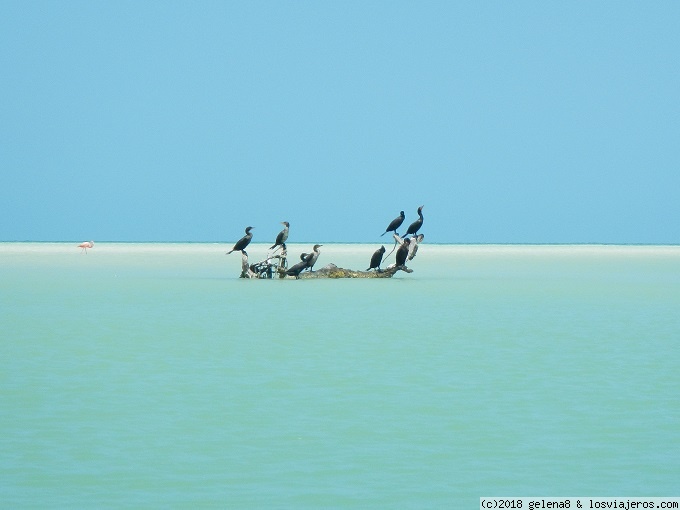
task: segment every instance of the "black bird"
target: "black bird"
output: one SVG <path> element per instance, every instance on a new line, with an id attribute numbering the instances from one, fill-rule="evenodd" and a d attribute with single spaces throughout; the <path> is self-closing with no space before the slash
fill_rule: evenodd
<path id="1" fill-rule="evenodd" d="M 422 210 L 424 206 L 420 206 L 417 211 L 419 218 L 410 225 L 404 237 L 409 235 L 410 234 L 416 234 L 417 232 L 421 227 L 423 223 L 423 219 Z"/>
<path id="2" fill-rule="evenodd" d="M 299 275 L 307 266 L 307 262 L 306 260 L 302 260 L 302 261 L 289 268 L 286 272 L 287 275 L 291 276 L 295 276 L 296 279 L 299 279 Z"/>
<path id="3" fill-rule="evenodd" d="M 253 235 L 250 231 L 255 227 L 248 226 L 245 230 L 246 235 L 236 242 L 234 246 L 231 251 L 227 252 L 228 255 L 234 251 L 243 251 L 248 245 L 251 241 Z"/>
<path id="4" fill-rule="evenodd" d="M 301 272 L 306 269 L 310 269 L 310 272 L 317 260 L 320 253 L 321 252 L 317 249 L 323 245 L 318 244 L 313 247 L 313 251 L 310 253 L 300 253 L 300 262 L 291 267 L 287 272 L 290 276 L 297 276 Z"/>
<path id="5" fill-rule="evenodd" d="M 313 272 L 313 267 L 317 260 L 320 254 L 319 247 L 323 246 L 324 245 L 317 244 L 313 246 L 313 250 L 311 253 L 306 255 L 305 259 L 307 266 L 311 272 L 312 270 Z"/>
<path id="6" fill-rule="evenodd" d="M 373 254 L 370 261 L 370 265 L 366 272 L 374 268 L 378 271 L 380 271 L 380 264 L 382 260 L 385 249 L 384 244 L 380 249 L 376 250 Z"/>
<path id="7" fill-rule="evenodd" d="M 390 231 L 397 233 L 396 230 L 400 227 L 403 222 L 405 218 L 405 216 L 404 211 L 401 211 L 399 216 L 393 220 L 391 221 L 386 230 L 381 236 Z"/>
<path id="8" fill-rule="evenodd" d="M 277 236 L 274 245 L 270 246 L 270 250 L 278 246 L 283 246 L 288 237 L 289 231 L 289 222 L 285 221 L 280 223 L 284 224 L 284 228 Z"/>
<path id="9" fill-rule="evenodd" d="M 406 238 L 399 248 L 396 253 L 395 260 L 396 258 L 396 265 L 399 266 L 405 265 L 409 252 L 410 239 Z"/>

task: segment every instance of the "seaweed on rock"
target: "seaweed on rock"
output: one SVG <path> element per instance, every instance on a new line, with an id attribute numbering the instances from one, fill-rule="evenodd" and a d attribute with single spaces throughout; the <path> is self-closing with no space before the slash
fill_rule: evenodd
<path id="1" fill-rule="evenodd" d="M 413 270 L 404 265 L 393 265 L 382 271 L 358 271 L 349 269 L 341 268 L 332 263 L 318 270 L 311 272 L 304 272 L 299 275 L 299 279 L 329 278 L 333 279 L 342 278 L 391 278 L 397 272 L 401 270 L 411 274 Z M 287 277 L 284 272 L 282 277 Z"/>

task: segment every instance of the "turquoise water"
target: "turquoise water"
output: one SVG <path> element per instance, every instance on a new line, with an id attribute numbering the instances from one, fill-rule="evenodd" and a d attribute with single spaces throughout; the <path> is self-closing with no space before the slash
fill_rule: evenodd
<path id="1" fill-rule="evenodd" d="M 229 246 L 213 244 L 97 244 L 86 256 L 72 243 L 0 243 L 0 502 L 8 508 L 478 508 L 480 496 L 509 495 L 677 496 L 680 477 L 680 247 L 622 246 L 422 246 L 409 273 L 385 280 L 241 280 L 239 255 L 224 256 Z M 364 270 L 376 245 L 324 245 L 317 267 L 330 263 Z M 251 245 L 251 258 L 263 258 L 266 245 Z M 290 245 L 291 254 L 311 247 Z"/>

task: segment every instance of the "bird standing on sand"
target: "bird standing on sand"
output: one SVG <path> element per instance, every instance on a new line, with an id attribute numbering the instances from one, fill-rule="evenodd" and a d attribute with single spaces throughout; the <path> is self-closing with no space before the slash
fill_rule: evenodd
<path id="1" fill-rule="evenodd" d="M 289 234 L 289 222 L 283 221 L 284 229 L 277 235 L 275 242 L 270 248 L 270 250 L 275 248 L 278 246 L 284 247 L 284 246 Z"/>
<path id="2" fill-rule="evenodd" d="M 420 217 L 416 220 L 409 226 L 407 231 L 404 237 L 409 235 L 410 234 L 414 234 L 414 236 L 421 227 L 423 223 L 423 219 L 422 210 L 424 206 L 420 206 L 417 210 L 417 212 L 419 216 Z"/>
<path id="3" fill-rule="evenodd" d="M 396 253 L 395 260 L 397 266 L 401 266 L 405 265 L 409 252 L 410 239 L 404 239 L 404 241 L 399 248 Z"/>
<path id="4" fill-rule="evenodd" d="M 241 251 L 245 253 L 245 249 L 251 241 L 253 236 L 250 231 L 255 227 L 248 226 L 245 230 L 246 235 L 236 242 L 234 246 L 231 251 L 227 252 L 227 255 L 235 251 Z"/>
<path id="5" fill-rule="evenodd" d="M 365 271 L 369 271 L 374 268 L 379 272 L 380 270 L 380 266 L 385 249 L 384 244 L 380 249 L 376 250 L 373 254 L 370 261 L 370 267 Z"/>
<path id="6" fill-rule="evenodd" d="M 84 242 L 78 245 L 79 248 L 81 248 L 81 253 L 84 251 L 87 255 L 87 249 L 90 248 L 90 249 L 93 248 L 94 244 L 93 240 L 88 242 Z"/>
<path id="7" fill-rule="evenodd" d="M 398 229 L 404 221 L 405 217 L 404 211 L 401 211 L 399 216 L 398 217 L 391 221 L 386 230 L 381 236 L 382 236 L 386 233 L 392 231 L 396 233 L 396 229 Z"/>

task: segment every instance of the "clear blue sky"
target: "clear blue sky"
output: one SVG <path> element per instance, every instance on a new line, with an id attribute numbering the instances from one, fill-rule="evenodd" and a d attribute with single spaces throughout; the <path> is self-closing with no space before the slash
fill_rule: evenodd
<path id="1" fill-rule="evenodd" d="M 0 240 L 199 241 L 233 243 L 248 225 L 256 226 L 254 241 L 272 242 L 284 219 L 291 223 L 290 242 L 377 242 L 388 223 L 403 209 L 407 224 L 416 218 L 416 208 L 424 203 L 426 241 L 449 243 L 680 243 L 680 1 L 437 2 L 363 1 L 49 1 L 0 1 Z"/>

